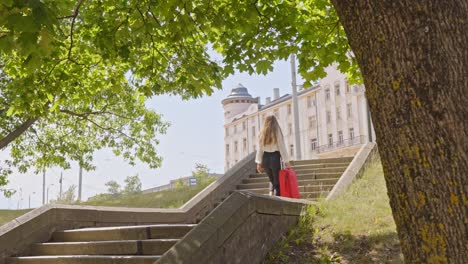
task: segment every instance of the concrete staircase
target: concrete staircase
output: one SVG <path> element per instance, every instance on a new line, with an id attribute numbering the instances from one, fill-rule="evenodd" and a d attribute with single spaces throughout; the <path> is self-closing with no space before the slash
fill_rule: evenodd
<path id="1" fill-rule="evenodd" d="M 300 194 L 302 199 L 315 200 L 321 197 L 325 197 L 329 193 L 346 169 L 353 158 L 351 157 L 344 157 L 340 158 L 335 158 L 312 160 L 294 161 L 291 167 L 296 171 Z M 249 178 L 242 181 L 242 184 L 237 185 L 237 190 L 245 190 L 261 194 L 268 194 L 270 190 L 269 188 L 270 184 L 267 176 L 264 172 L 260 174 L 251 174 Z"/>
<path id="2" fill-rule="evenodd" d="M 131 226 L 87 228 L 59 231 L 53 232 L 51 241 L 44 243 L 37 243 L 31 246 L 27 256 L 13 257 L 9 259 L 7 263 L 12 264 L 44 264 L 46 263 L 67 264 L 142 264 L 153 263 L 196 225 L 194 224 L 164 224 L 160 225 L 145 225 Z"/>
<path id="3" fill-rule="evenodd" d="M 304 200 L 282 199 L 261 195 L 269 193 L 269 180 L 265 174 L 255 174 L 254 154 L 251 154 L 232 168 L 222 177 L 194 197 L 179 209 L 151 209 L 66 206 L 55 205 L 37 209 L 0 228 L 0 264 L 134 264 L 159 263 L 163 264 L 182 263 L 259 263 L 276 240 L 298 221 L 303 207 L 307 204 Z M 363 162 L 357 163 L 350 157 L 300 161 L 293 162 L 293 169 L 296 170 L 301 198 L 313 200 L 326 196 L 335 185 L 342 175 L 355 171 L 356 174 L 374 148 L 370 148 L 357 159 Z M 234 189 L 247 191 L 234 193 Z M 348 166 L 357 167 L 347 171 Z M 239 249 L 246 254 L 239 254 Z M 337 186 L 343 183 L 341 179 Z M 40 243 L 36 241 L 48 241 Z"/>

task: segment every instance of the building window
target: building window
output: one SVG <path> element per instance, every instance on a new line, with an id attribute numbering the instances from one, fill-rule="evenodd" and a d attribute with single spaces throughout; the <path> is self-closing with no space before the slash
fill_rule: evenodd
<path id="1" fill-rule="evenodd" d="M 229 136 L 229 127 L 226 127 L 225 130 L 225 135 L 228 136 Z"/>
<path id="2" fill-rule="evenodd" d="M 237 132 L 237 125 L 234 125 L 234 134 L 238 133 Z"/>
<path id="3" fill-rule="evenodd" d="M 307 96 L 307 108 L 311 108 L 312 106 L 312 97 L 311 96 Z"/>
<path id="4" fill-rule="evenodd" d="M 256 134 L 256 130 L 254 125 L 252 128 L 252 135 L 254 138 Z"/>
<path id="5" fill-rule="evenodd" d="M 317 139 L 315 138 L 310 140 L 311 144 L 310 147 L 311 145 L 311 151 L 315 151 L 317 148 Z"/>
<path id="6" fill-rule="evenodd" d="M 234 143 L 234 152 L 237 152 L 238 150 L 238 143 L 236 140 Z"/>
<path id="7" fill-rule="evenodd" d="M 294 154 L 294 146 L 292 143 L 290 146 L 290 156 L 293 156 Z"/>
<path id="8" fill-rule="evenodd" d="M 309 119 L 309 128 L 313 128 L 316 127 L 316 117 L 314 116 L 310 116 Z"/>
<path id="9" fill-rule="evenodd" d="M 243 138 L 243 150 L 245 151 L 247 148 L 247 139 L 245 138 Z"/>
<path id="10" fill-rule="evenodd" d="M 351 91 L 350 84 L 349 86 L 348 80 L 345 80 L 345 85 L 346 93 L 350 93 Z"/>
<path id="11" fill-rule="evenodd" d="M 292 125 L 290 122 L 288 125 L 288 134 L 291 135 L 292 133 Z"/>
<path id="12" fill-rule="evenodd" d="M 328 100 L 330 99 L 330 89 L 328 88 L 326 89 L 325 90 L 325 99 Z"/>
<path id="13" fill-rule="evenodd" d="M 353 140 L 354 138 L 354 128 L 349 128 L 349 136 L 350 140 Z"/>
<path id="14" fill-rule="evenodd" d="M 226 156 L 229 156 L 230 151 L 229 150 L 229 144 L 226 144 Z"/>
<path id="15" fill-rule="evenodd" d="M 352 108 L 351 103 L 348 103 L 347 106 L 347 117 L 348 119 L 352 118 Z"/>
<path id="16" fill-rule="evenodd" d="M 332 112 L 328 111 L 326 113 L 326 121 L 328 125 L 331 121 L 331 113 Z"/>
<path id="17" fill-rule="evenodd" d="M 279 119 L 279 110 L 277 109 L 274 110 L 274 116 L 277 118 L 275 119 Z"/>
<path id="18" fill-rule="evenodd" d="M 287 111 L 288 115 L 291 115 L 292 111 L 291 108 L 291 104 L 287 105 Z"/>
<path id="19" fill-rule="evenodd" d="M 228 161 L 226 165 L 226 166 L 228 170 L 230 165 Z"/>
<path id="20" fill-rule="evenodd" d="M 242 126 L 244 132 L 246 129 L 246 121 L 243 121 Z"/>
<path id="21" fill-rule="evenodd" d="M 338 142 L 339 144 L 343 144 L 344 140 L 343 135 L 343 131 L 338 131 Z"/>
<path id="22" fill-rule="evenodd" d="M 338 96 L 340 95 L 340 84 L 338 83 L 336 84 L 335 85 L 335 95 Z"/>
<path id="23" fill-rule="evenodd" d="M 258 151 L 257 150 L 257 148 L 255 144 L 253 147 L 254 152 Z"/>
<path id="24" fill-rule="evenodd" d="M 337 120 L 341 120 L 341 112 L 340 107 L 337 107 L 336 110 L 336 114 Z"/>
<path id="25" fill-rule="evenodd" d="M 333 134 L 328 134 L 328 146 L 331 147 L 333 146 Z"/>

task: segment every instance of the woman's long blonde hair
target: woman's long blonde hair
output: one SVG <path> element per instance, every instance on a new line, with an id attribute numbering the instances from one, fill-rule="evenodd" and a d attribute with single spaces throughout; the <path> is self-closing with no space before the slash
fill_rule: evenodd
<path id="1" fill-rule="evenodd" d="M 274 115 L 265 118 L 264 124 L 262 129 L 260 133 L 260 143 L 264 145 L 273 144 L 277 143 L 277 136 L 283 136 L 282 133 L 281 129 L 278 122 Z M 276 135 L 279 131 L 280 135 Z"/>

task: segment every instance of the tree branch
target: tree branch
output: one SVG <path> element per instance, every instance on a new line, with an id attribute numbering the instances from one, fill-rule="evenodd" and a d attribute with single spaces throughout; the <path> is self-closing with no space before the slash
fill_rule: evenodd
<path id="1" fill-rule="evenodd" d="M 37 118 L 30 118 L 20 125 L 20 126 L 3 138 L 0 139 L 0 149 L 2 149 L 4 148 L 10 143 L 21 135 L 34 124 L 37 120 Z"/>
<path id="2" fill-rule="evenodd" d="M 85 0 L 80 0 L 76 8 L 75 9 L 74 13 L 72 16 L 72 21 L 70 29 L 70 45 L 68 53 L 68 59 L 71 59 L 71 54 L 74 42 L 73 35 L 74 27 L 76 19 L 79 13 L 79 9 L 83 3 L 84 1 Z"/>
<path id="3" fill-rule="evenodd" d="M 99 115 L 106 114 L 116 116 L 120 118 L 130 120 L 135 121 L 137 120 L 129 117 L 128 117 L 112 112 L 103 110 L 101 111 L 95 111 L 91 112 L 79 113 L 69 110 L 65 109 L 61 109 L 60 112 L 63 113 L 78 117 L 82 118 L 87 119 L 88 116 L 93 115 Z"/>
<path id="4" fill-rule="evenodd" d="M 128 135 L 122 131 L 118 129 L 111 127 L 104 127 L 97 123 L 93 120 L 87 117 L 85 117 L 85 121 L 86 120 L 90 122 L 94 125 L 102 130 L 109 131 L 117 132 L 119 134 L 131 140 L 137 144 L 139 145 L 138 142 L 138 140 L 133 137 L 132 137 Z"/>

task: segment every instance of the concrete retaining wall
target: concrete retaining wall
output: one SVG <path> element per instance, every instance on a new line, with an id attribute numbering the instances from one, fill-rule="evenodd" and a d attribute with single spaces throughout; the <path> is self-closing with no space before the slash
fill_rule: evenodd
<path id="1" fill-rule="evenodd" d="M 211 184 L 179 209 L 124 208 L 111 207 L 78 206 L 56 205 L 47 205 L 31 211 L 0 227 L 0 264 L 4 264 L 4 259 L 9 256 L 27 252 L 28 246 L 34 243 L 48 241 L 54 231 L 74 228 L 101 226 L 116 226 L 161 223 L 197 223 L 233 191 L 240 182 L 251 173 L 255 172 L 254 154 L 251 154 L 237 164 L 222 177 Z"/>
<path id="2" fill-rule="evenodd" d="M 260 263 L 274 243 L 297 223 L 305 205 L 310 202 L 302 200 L 264 196 L 246 192 L 236 192 L 212 212 L 180 241 L 168 251 L 155 263 L 160 264 L 187 263 L 210 263 L 215 264 L 224 263 L 247 263 L 251 264 Z"/>

